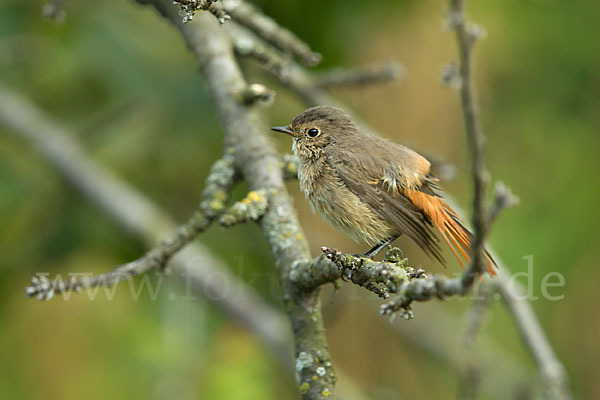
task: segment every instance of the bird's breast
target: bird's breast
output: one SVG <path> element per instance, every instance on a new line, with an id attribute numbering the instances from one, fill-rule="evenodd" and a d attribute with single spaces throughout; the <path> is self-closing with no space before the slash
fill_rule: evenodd
<path id="1" fill-rule="evenodd" d="M 313 211 L 317 211 L 329 223 L 358 242 L 364 242 L 372 245 L 394 234 L 391 224 L 381 218 L 365 203 L 345 185 L 336 172 L 334 168 L 329 165 L 325 157 L 311 160 L 301 160 L 298 175 L 301 188 L 310 204 Z"/>

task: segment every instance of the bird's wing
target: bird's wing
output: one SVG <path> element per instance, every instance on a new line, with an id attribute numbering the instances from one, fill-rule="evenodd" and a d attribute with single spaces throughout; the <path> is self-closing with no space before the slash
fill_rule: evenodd
<path id="1" fill-rule="evenodd" d="M 400 232 L 405 234 L 430 255 L 444 263 L 437 239 L 432 230 L 432 221 L 404 194 L 406 190 L 421 190 L 434 196 L 435 188 L 428 182 L 432 179 L 428 177 L 429 163 L 426 159 L 409 149 L 389 141 L 377 138 L 369 143 L 370 151 L 351 149 L 338 148 L 338 151 L 330 152 L 327 156 L 330 163 L 347 187 L 373 210 L 379 216 L 390 223 Z"/>
<path id="2" fill-rule="evenodd" d="M 455 212 L 442 198 L 437 187 L 437 179 L 429 173 L 430 163 L 417 153 L 405 147 L 383 139 L 378 138 L 368 144 L 371 151 L 363 151 L 358 155 L 348 149 L 331 153 L 330 162 L 346 185 L 363 201 L 382 218 L 394 225 L 397 230 L 405 234 L 420 246 L 426 252 L 444 264 L 439 245 L 432 228 L 437 229 L 463 267 L 463 259 L 470 263 L 472 234 L 461 222 Z M 496 274 L 493 266 L 497 264 L 486 250 L 485 255 L 487 267 L 491 275 Z"/>

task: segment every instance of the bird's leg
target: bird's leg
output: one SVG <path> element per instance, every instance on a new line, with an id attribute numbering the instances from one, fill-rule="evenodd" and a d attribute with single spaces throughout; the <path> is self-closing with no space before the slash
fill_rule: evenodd
<path id="1" fill-rule="evenodd" d="M 363 257 L 370 258 L 374 257 L 376 255 L 382 250 L 388 246 L 401 235 L 395 235 L 381 241 L 364 254 L 363 253 Z"/>

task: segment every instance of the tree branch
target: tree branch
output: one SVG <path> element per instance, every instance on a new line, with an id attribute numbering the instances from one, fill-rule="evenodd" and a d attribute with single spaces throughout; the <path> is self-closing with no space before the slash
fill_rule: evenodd
<path id="1" fill-rule="evenodd" d="M 326 247 L 321 247 L 324 255 L 311 262 L 300 262 L 295 264 L 292 278 L 299 287 L 308 290 L 327 283 L 332 283 L 339 279 L 348 280 L 373 292 L 386 300 L 392 292 L 396 294 L 402 284 L 413 279 L 427 277 L 422 269 L 416 270 L 408 265 L 408 260 L 404 258 L 401 251 L 397 248 L 390 248 L 382 261 L 375 261 L 371 259 L 359 256 L 345 254 L 337 250 Z"/>
<path id="2" fill-rule="evenodd" d="M 276 93 L 266 88 L 264 85 L 255 83 L 248 86 L 245 90 L 241 92 L 239 97 L 241 102 L 247 105 L 252 105 L 258 102 L 263 102 L 267 103 L 271 101 Z"/>
<path id="3" fill-rule="evenodd" d="M 466 291 L 472 286 L 478 276 L 484 272 L 484 243 L 489 231 L 489 217 L 485 199 L 489 178 L 485 168 L 483 156 L 485 139 L 481 130 L 478 114 L 478 108 L 474 99 L 475 95 L 471 80 L 471 60 L 470 56 L 476 37 L 469 34 L 465 27 L 465 17 L 463 11 L 463 0 L 450 0 L 450 17 L 451 25 L 455 30 L 459 54 L 460 93 L 468 147 L 471 158 L 471 164 L 473 187 L 474 192 L 472 205 L 473 213 L 472 217 L 473 237 L 471 244 L 471 250 L 472 259 L 470 265 L 463 275 L 462 283 Z"/>
<path id="4" fill-rule="evenodd" d="M 269 206 L 261 220 L 261 225 L 279 266 L 285 306 L 291 320 L 295 338 L 297 383 L 303 398 L 335 397 L 335 375 L 330 358 L 324 330 L 318 289 L 307 291 L 298 291 L 290 279 L 291 266 L 295 261 L 310 258 L 307 245 L 285 187 L 279 167 L 279 158 L 274 148 L 265 135 L 267 128 L 262 124 L 258 109 L 242 104 L 239 100 L 239 95 L 247 86 L 236 62 L 230 40 L 214 21 L 200 16 L 195 24 L 182 24 L 167 1 L 155 0 L 151 4 L 179 30 L 191 51 L 196 55 L 206 77 L 216 103 L 225 133 L 225 143 L 231 148 L 238 167 L 251 190 L 264 189 L 268 194 Z"/>
<path id="5" fill-rule="evenodd" d="M 387 83 L 396 81 L 402 78 L 404 71 L 403 66 L 396 62 L 389 62 L 384 64 L 352 69 L 337 68 L 332 70 L 315 76 L 313 80 L 316 87 L 327 89 L 334 87 L 345 86 L 363 86 L 378 83 Z"/>
<path id="6" fill-rule="evenodd" d="M 111 286 L 129 277 L 143 274 L 153 269 L 162 270 L 173 256 L 199 234 L 208 228 L 211 223 L 223 210 L 235 177 L 234 162 L 231 156 L 226 155 L 214 164 L 208 177 L 202 200 L 199 209 L 182 225 L 178 227 L 172 235 L 158 246 L 152 249 L 139 259 L 120 266 L 109 272 L 90 277 L 72 278 L 66 283 L 61 279 L 48 280 L 44 277 L 32 277 L 32 284 L 26 288 L 26 296 L 35 297 L 39 300 L 49 300 L 57 294 L 74 291 L 79 292 L 83 290 L 97 286 Z"/>
<path id="7" fill-rule="evenodd" d="M 391 315 L 397 312 L 405 319 L 409 319 L 413 317 L 411 305 L 413 301 L 428 301 L 434 298 L 443 299 L 453 296 L 465 296 L 465 290 L 462 277 L 450 278 L 443 276 L 434 276 L 429 278 L 422 269 L 416 270 L 408 265 L 408 260 L 403 258 L 400 251 L 393 247 L 383 260 L 379 262 L 363 257 L 345 254 L 335 249 L 324 247 L 322 249 L 327 259 L 337 266 L 337 270 L 331 267 L 320 257 L 311 262 L 299 263 L 295 265 L 294 279 L 302 287 L 311 288 L 328 282 L 332 282 L 341 277 L 348 277 L 354 283 L 364 287 L 381 297 L 387 299 L 394 295 L 391 301 L 381 306 L 381 315 Z"/>
<path id="8" fill-rule="evenodd" d="M 564 367 L 554 352 L 530 305 L 522 287 L 512 283 L 507 273 L 501 269 L 495 282 L 497 288 L 514 320 L 519 333 L 536 364 L 541 377 L 543 393 L 543 398 L 551 400 L 568 400 L 573 398 L 570 389 L 569 378 Z"/>
<path id="9" fill-rule="evenodd" d="M 266 191 L 262 190 L 249 192 L 245 198 L 235 203 L 220 217 L 219 224 L 224 227 L 231 227 L 231 226 L 249 221 L 257 221 L 265 214 L 268 204 Z"/>
<path id="10" fill-rule="evenodd" d="M 513 207 L 519 204 L 519 198 L 513 194 L 511 190 L 501 181 L 497 181 L 494 188 L 494 201 L 490 210 L 489 215 L 489 224 L 491 225 L 496 219 L 502 210 Z"/>
<path id="11" fill-rule="evenodd" d="M 274 20 L 264 14 L 254 6 L 242 0 L 223 0 L 223 8 L 236 22 L 254 32 L 260 37 L 280 50 L 286 55 L 296 57 L 303 63 L 310 66 L 318 64 L 322 58 L 320 54 L 312 51 L 308 45 L 302 41 L 293 33 L 277 24 Z"/>
<path id="12" fill-rule="evenodd" d="M 222 24 L 231 18 L 223 9 L 216 4 L 218 0 L 173 0 L 173 4 L 178 4 L 180 8 L 180 13 L 183 17 L 182 22 L 185 23 L 191 22 L 196 11 L 210 11 L 216 18 Z M 149 3 L 145 0 L 139 0 L 144 3 Z"/>
<path id="13" fill-rule="evenodd" d="M 266 71 L 275 77 L 278 81 L 301 97 L 304 101 L 311 105 L 326 104 L 323 100 L 327 94 L 324 90 L 315 86 L 307 73 L 298 65 L 291 60 L 283 56 L 262 39 L 258 37 L 255 33 L 243 27 L 230 24 L 225 29 L 233 43 L 236 54 L 256 61 Z"/>

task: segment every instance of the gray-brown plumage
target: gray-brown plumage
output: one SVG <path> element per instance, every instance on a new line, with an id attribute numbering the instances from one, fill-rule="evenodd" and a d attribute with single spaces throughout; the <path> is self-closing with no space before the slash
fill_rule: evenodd
<path id="1" fill-rule="evenodd" d="M 293 150 L 300 160 L 299 175 L 300 186 L 313 209 L 334 226 L 357 241 L 376 246 L 366 254 L 371 257 L 402 234 L 406 235 L 421 247 L 428 254 L 444 263 L 434 228 L 439 231 L 462 265 L 461 256 L 469 262 L 471 234 L 459 221 L 454 211 L 443 201 L 436 183 L 437 179 L 430 173 L 430 163 L 423 157 L 411 149 L 382 138 L 362 132 L 359 128 L 343 110 L 327 106 L 316 106 L 308 109 L 294 118 L 289 126 L 271 128 L 276 131 L 287 133 L 293 138 Z M 491 257 L 486 253 L 490 273 L 494 273 Z"/>

